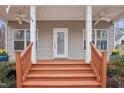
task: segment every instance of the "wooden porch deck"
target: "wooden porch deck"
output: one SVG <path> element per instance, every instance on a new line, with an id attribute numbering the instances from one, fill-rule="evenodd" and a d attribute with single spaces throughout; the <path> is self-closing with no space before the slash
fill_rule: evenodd
<path id="1" fill-rule="evenodd" d="M 68 59 L 70 60 L 66 59 L 55 59 L 51 60 L 37 60 L 37 64 L 84 64 L 85 62 L 85 60 L 81 59 L 83 60 L 72 60 Z"/>

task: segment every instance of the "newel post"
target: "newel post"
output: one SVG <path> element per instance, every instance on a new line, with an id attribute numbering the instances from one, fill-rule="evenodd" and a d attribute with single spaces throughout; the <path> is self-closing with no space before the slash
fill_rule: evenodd
<path id="1" fill-rule="evenodd" d="M 21 62 L 20 55 L 21 53 L 20 52 L 16 52 L 16 86 L 17 88 L 21 88 L 21 80 L 22 82 L 21 78 L 22 80 L 22 75 Z"/>
<path id="2" fill-rule="evenodd" d="M 102 68 L 101 81 L 101 86 L 102 88 L 106 88 L 106 84 L 107 72 L 107 53 L 106 52 L 102 52 Z"/>

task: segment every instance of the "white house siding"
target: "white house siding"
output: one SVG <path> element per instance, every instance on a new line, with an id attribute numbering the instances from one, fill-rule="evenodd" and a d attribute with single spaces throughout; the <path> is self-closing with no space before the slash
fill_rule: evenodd
<path id="1" fill-rule="evenodd" d="M 112 50 L 114 47 L 114 27 L 112 25 L 110 28 L 109 26 L 108 37 L 108 52 L 107 50 L 108 54 L 108 58 L 109 60 L 109 55 L 110 55 Z"/>
<path id="2" fill-rule="evenodd" d="M 13 38 L 12 28 L 10 27 L 8 27 L 8 33 L 7 31 L 8 36 L 8 38 L 7 42 L 8 40 L 7 45 L 8 45 L 7 48 L 8 51 L 7 51 L 9 55 L 10 60 L 16 59 L 15 58 L 15 52 L 12 50 L 14 49 L 13 42 L 14 36 Z"/>
<path id="3" fill-rule="evenodd" d="M 83 29 L 85 29 L 85 21 L 39 21 L 37 22 L 38 34 L 38 44 L 37 55 L 37 59 L 52 59 L 53 57 L 53 28 L 68 28 L 68 51 L 69 59 L 81 59 L 85 58 L 85 51 L 83 49 Z M 95 26 L 92 27 L 95 29 L 106 29 L 110 28 L 109 31 L 109 40 L 108 44 L 109 48 L 108 50 L 109 50 L 108 52 L 111 52 L 109 51 L 114 47 L 113 34 L 112 25 L 111 23 L 101 22 Z M 9 25 L 15 29 L 29 29 L 29 24 L 24 23 L 23 25 L 19 25 L 17 22 L 11 21 L 10 20 Z M 9 43 L 8 46 L 8 52 L 10 52 L 10 54 L 11 54 L 13 47 L 12 43 Z M 12 42 L 12 40 L 10 39 L 8 39 L 8 42 Z M 9 34 L 8 38 L 12 38 L 12 36 L 10 35 Z M 11 35 L 12 31 L 9 32 Z M 111 53 L 107 53 L 109 54 Z"/>
<path id="4" fill-rule="evenodd" d="M 124 34 L 121 38 L 116 41 L 116 45 L 121 45 L 122 41 L 123 39 L 124 41 Z"/>

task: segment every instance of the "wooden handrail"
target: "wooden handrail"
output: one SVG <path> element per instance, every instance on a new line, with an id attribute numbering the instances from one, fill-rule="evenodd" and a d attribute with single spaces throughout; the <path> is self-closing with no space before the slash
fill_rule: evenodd
<path id="1" fill-rule="evenodd" d="M 107 61 L 107 59 L 106 52 L 102 52 L 102 53 L 98 51 L 98 50 L 92 42 L 90 43 L 91 45 L 91 65 L 94 70 L 95 73 L 97 77 L 97 80 L 101 83 L 101 87 L 106 87 L 106 73 L 107 65 L 106 67 Z"/>
<path id="2" fill-rule="evenodd" d="M 20 88 L 21 86 L 21 82 L 23 82 L 24 81 L 28 71 L 29 71 L 29 69 L 31 65 L 31 59 L 32 45 L 34 43 L 30 43 L 26 49 L 21 53 L 20 52 L 16 52 L 16 79 L 17 77 L 16 81 L 17 87 Z"/>
<path id="3" fill-rule="evenodd" d="M 30 52 L 30 48 L 31 48 L 33 43 L 30 43 L 27 47 L 21 54 L 21 58 L 23 58 L 28 52 L 29 50 Z"/>
<path id="4" fill-rule="evenodd" d="M 93 43 L 90 43 L 92 48 L 90 49 L 93 49 L 96 53 L 99 58 L 102 58 L 102 54 L 101 54 L 99 50 L 98 52 L 98 50 Z"/>

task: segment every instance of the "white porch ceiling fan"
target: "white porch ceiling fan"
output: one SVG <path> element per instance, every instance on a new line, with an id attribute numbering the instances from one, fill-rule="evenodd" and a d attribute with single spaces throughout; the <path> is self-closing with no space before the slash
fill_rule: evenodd
<path id="1" fill-rule="evenodd" d="M 26 14 L 20 13 L 15 15 L 16 19 L 20 25 L 23 24 L 23 21 L 27 23 L 30 23 L 30 17 L 27 17 Z"/>
<path id="2" fill-rule="evenodd" d="M 97 18 L 96 22 L 93 24 L 95 25 L 99 23 L 101 21 L 111 22 L 112 21 L 109 17 L 113 14 L 112 13 L 108 14 L 110 13 L 107 14 L 105 11 L 101 11 L 103 12 L 100 12 L 98 17 Z"/>

